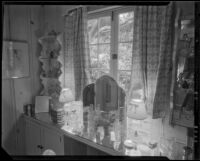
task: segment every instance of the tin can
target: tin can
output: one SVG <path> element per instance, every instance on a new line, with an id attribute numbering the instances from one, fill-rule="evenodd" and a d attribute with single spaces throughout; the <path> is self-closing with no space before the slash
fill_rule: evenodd
<path id="1" fill-rule="evenodd" d="M 23 108 L 25 116 L 26 115 L 28 115 L 28 112 L 27 105 L 24 105 Z"/>
<path id="2" fill-rule="evenodd" d="M 24 105 L 24 109 L 23 107 L 24 113 L 25 115 L 33 117 L 35 116 L 35 109 L 34 105 L 30 104 Z"/>
<path id="3" fill-rule="evenodd" d="M 30 115 L 31 117 L 35 117 L 35 106 L 32 104 L 30 104 Z"/>

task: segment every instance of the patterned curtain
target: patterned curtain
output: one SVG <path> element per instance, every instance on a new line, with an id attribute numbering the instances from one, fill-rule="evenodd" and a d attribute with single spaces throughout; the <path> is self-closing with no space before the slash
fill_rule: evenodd
<path id="1" fill-rule="evenodd" d="M 82 92 L 84 87 L 91 82 L 90 73 L 90 58 L 88 37 L 87 26 L 87 11 L 85 7 L 82 7 L 75 9 L 65 16 L 65 28 L 64 39 L 65 51 L 64 57 L 65 61 L 65 65 L 64 69 L 65 73 L 65 88 L 70 88 L 75 96 L 75 100 L 80 100 L 82 97 Z"/>
<path id="2" fill-rule="evenodd" d="M 153 118 L 160 118 L 164 116 L 167 108 L 169 108 L 170 88 L 171 75 L 172 63 L 172 32 L 173 18 L 172 20 L 173 3 L 171 3 L 167 6 L 139 6 L 135 7 L 134 14 L 134 22 L 133 45 L 132 66 L 131 83 L 131 87 L 129 91 L 128 101 L 134 97 L 136 91 L 138 91 L 138 88 L 142 89 L 146 108 L 148 114 L 152 115 Z"/>

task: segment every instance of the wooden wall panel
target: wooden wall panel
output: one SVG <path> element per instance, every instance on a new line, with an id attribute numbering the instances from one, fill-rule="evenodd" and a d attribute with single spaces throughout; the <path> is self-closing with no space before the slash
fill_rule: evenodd
<path id="1" fill-rule="evenodd" d="M 34 103 L 35 96 L 39 94 L 40 85 L 39 74 L 39 69 L 40 65 L 38 59 L 39 54 L 38 43 L 38 37 L 44 34 L 39 32 L 45 31 L 40 29 L 43 23 L 43 19 L 41 10 L 42 10 L 41 6 L 10 5 L 5 7 L 6 8 L 4 13 L 5 15 L 3 36 L 4 40 L 18 41 L 27 42 L 29 47 L 29 56 L 30 70 L 29 77 L 3 80 L 2 83 L 2 114 L 3 118 L 2 125 L 2 132 L 3 134 L 2 141 L 6 150 L 10 154 L 15 154 L 24 155 L 24 124 L 20 116 L 23 111 L 23 105 L 29 103 Z"/>
<path id="2" fill-rule="evenodd" d="M 16 130 L 15 125 L 16 121 L 15 114 L 15 109 L 13 97 L 13 80 L 11 79 L 2 79 L 2 121 L 2 130 L 1 128 L 2 136 L 2 145 L 3 149 L 7 151 L 8 154 L 15 154 L 16 150 L 16 141 L 15 132 Z M 9 7 L 5 6 L 4 7 L 4 15 L 3 34 L 3 40 L 9 40 L 10 38 L 9 23 Z"/>
<path id="3" fill-rule="evenodd" d="M 83 143 L 70 138 L 66 136 L 64 136 L 64 154 L 67 155 L 71 155 L 73 156 L 78 155 L 82 155 L 82 156 L 87 154 L 87 145 Z"/>
<path id="4" fill-rule="evenodd" d="M 13 5 L 8 7 L 10 7 L 10 21 L 11 37 L 9 37 L 13 40 L 27 41 L 28 37 L 28 10 L 27 6 L 21 5 Z"/>
<path id="5" fill-rule="evenodd" d="M 9 8 L 6 6 L 4 6 L 3 21 L 3 40 L 5 40 L 9 39 L 9 20 L 8 16 Z"/>
<path id="6" fill-rule="evenodd" d="M 42 6 L 38 6 L 34 5 L 35 6 L 29 6 L 29 21 L 30 19 L 29 28 L 30 35 L 29 40 L 29 42 L 31 45 L 29 49 L 31 54 L 30 57 L 31 72 L 32 88 L 32 95 L 33 93 L 32 101 L 34 104 L 35 98 L 34 96 L 39 95 L 40 92 L 42 87 L 41 85 L 41 81 L 39 77 L 41 69 L 41 65 L 38 59 L 39 56 L 41 51 L 41 47 L 39 44 L 38 40 L 44 33 L 44 10 Z"/>
<path id="7" fill-rule="evenodd" d="M 12 80 L 8 79 L 6 80 L 2 80 L 2 118 L 2 147 L 6 150 L 8 154 L 12 154 L 14 155 L 16 151 L 16 141 L 15 132 L 16 130 L 15 125 L 16 121 L 15 116 L 15 110 L 13 101 Z"/>
<path id="8" fill-rule="evenodd" d="M 59 60 L 61 62 L 62 66 L 61 71 L 62 69 L 62 74 L 59 78 L 61 85 L 62 89 L 64 86 L 64 56 L 63 58 L 64 50 L 63 34 L 64 32 L 64 13 L 72 7 L 74 6 L 72 5 L 49 5 L 44 7 L 44 28 L 45 32 L 44 33 L 46 34 L 51 31 L 53 30 L 59 33 L 60 33 L 59 39 L 61 40 L 62 49 L 61 50 Z"/>
<path id="9" fill-rule="evenodd" d="M 58 23 L 58 20 L 59 18 L 56 11 L 57 7 L 58 6 L 52 5 L 47 5 L 49 6 L 44 8 L 45 12 L 44 16 L 45 20 L 44 22 L 45 24 L 45 32 L 47 33 L 53 30 L 57 32 L 57 25 L 60 25 L 56 23 Z"/>
<path id="10" fill-rule="evenodd" d="M 24 140 L 25 136 L 24 133 L 25 131 L 24 126 L 24 122 L 22 118 L 21 119 L 21 115 L 23 112 L 23 106 L 26 104 L 30 104 L 31 102 L 31 95 L 32 97 L 31 90 L 31 86 L 30 82 L 31 82 L 30 78 L 23 78 L 21 79 L 15 79 L 14 82 L 14 88 L 15 96 L 14 101 L 15 99 L 16 113 L 16 130 L 17 136 L 16 134 L 17 140 L 17 146 L 16 153 L 19 155 L 23 155 L 25 151 L 25 144 Z"/>

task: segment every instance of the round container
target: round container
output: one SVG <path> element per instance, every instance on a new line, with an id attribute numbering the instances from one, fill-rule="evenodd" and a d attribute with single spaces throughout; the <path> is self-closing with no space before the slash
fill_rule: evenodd
<path id="1" fill-rule="evenodd" d="M 30 104 L 30 111 L 31 117 L 35 117 L 35 106 L 32 104 Z"/>
<path id="2" fill-rule="evenodd" d="M 23 108 L 24 114 L 27 115 L 28 115 L 28 112 L 27 105 L 24 105 Z"/>
<path id="3" fill-rule="evenodd" d="M 33 117 L 35 116 L 35 110 L 34 105 L 30 104 L 26 104 L 28 105 L 24 105 L 24 109 L 23 107 L 25 115 Z"/>
<path id="4" fill-rule="evenodd" d="M 125 151 L 125 155 L 131 155 L 131 150 L 132 150 L 134 146 L 132 140 L 125 140 L 124 143 Z"/>

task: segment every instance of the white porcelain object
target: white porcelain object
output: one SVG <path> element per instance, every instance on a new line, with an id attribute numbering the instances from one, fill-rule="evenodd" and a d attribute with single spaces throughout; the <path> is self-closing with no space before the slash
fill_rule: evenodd
<path id="1" fill-rule="evenodd" d="M 53 150 L 49 149 L 48 149 L 44 151 L 42 155 L 56 155 L 56 154 Z"/>

